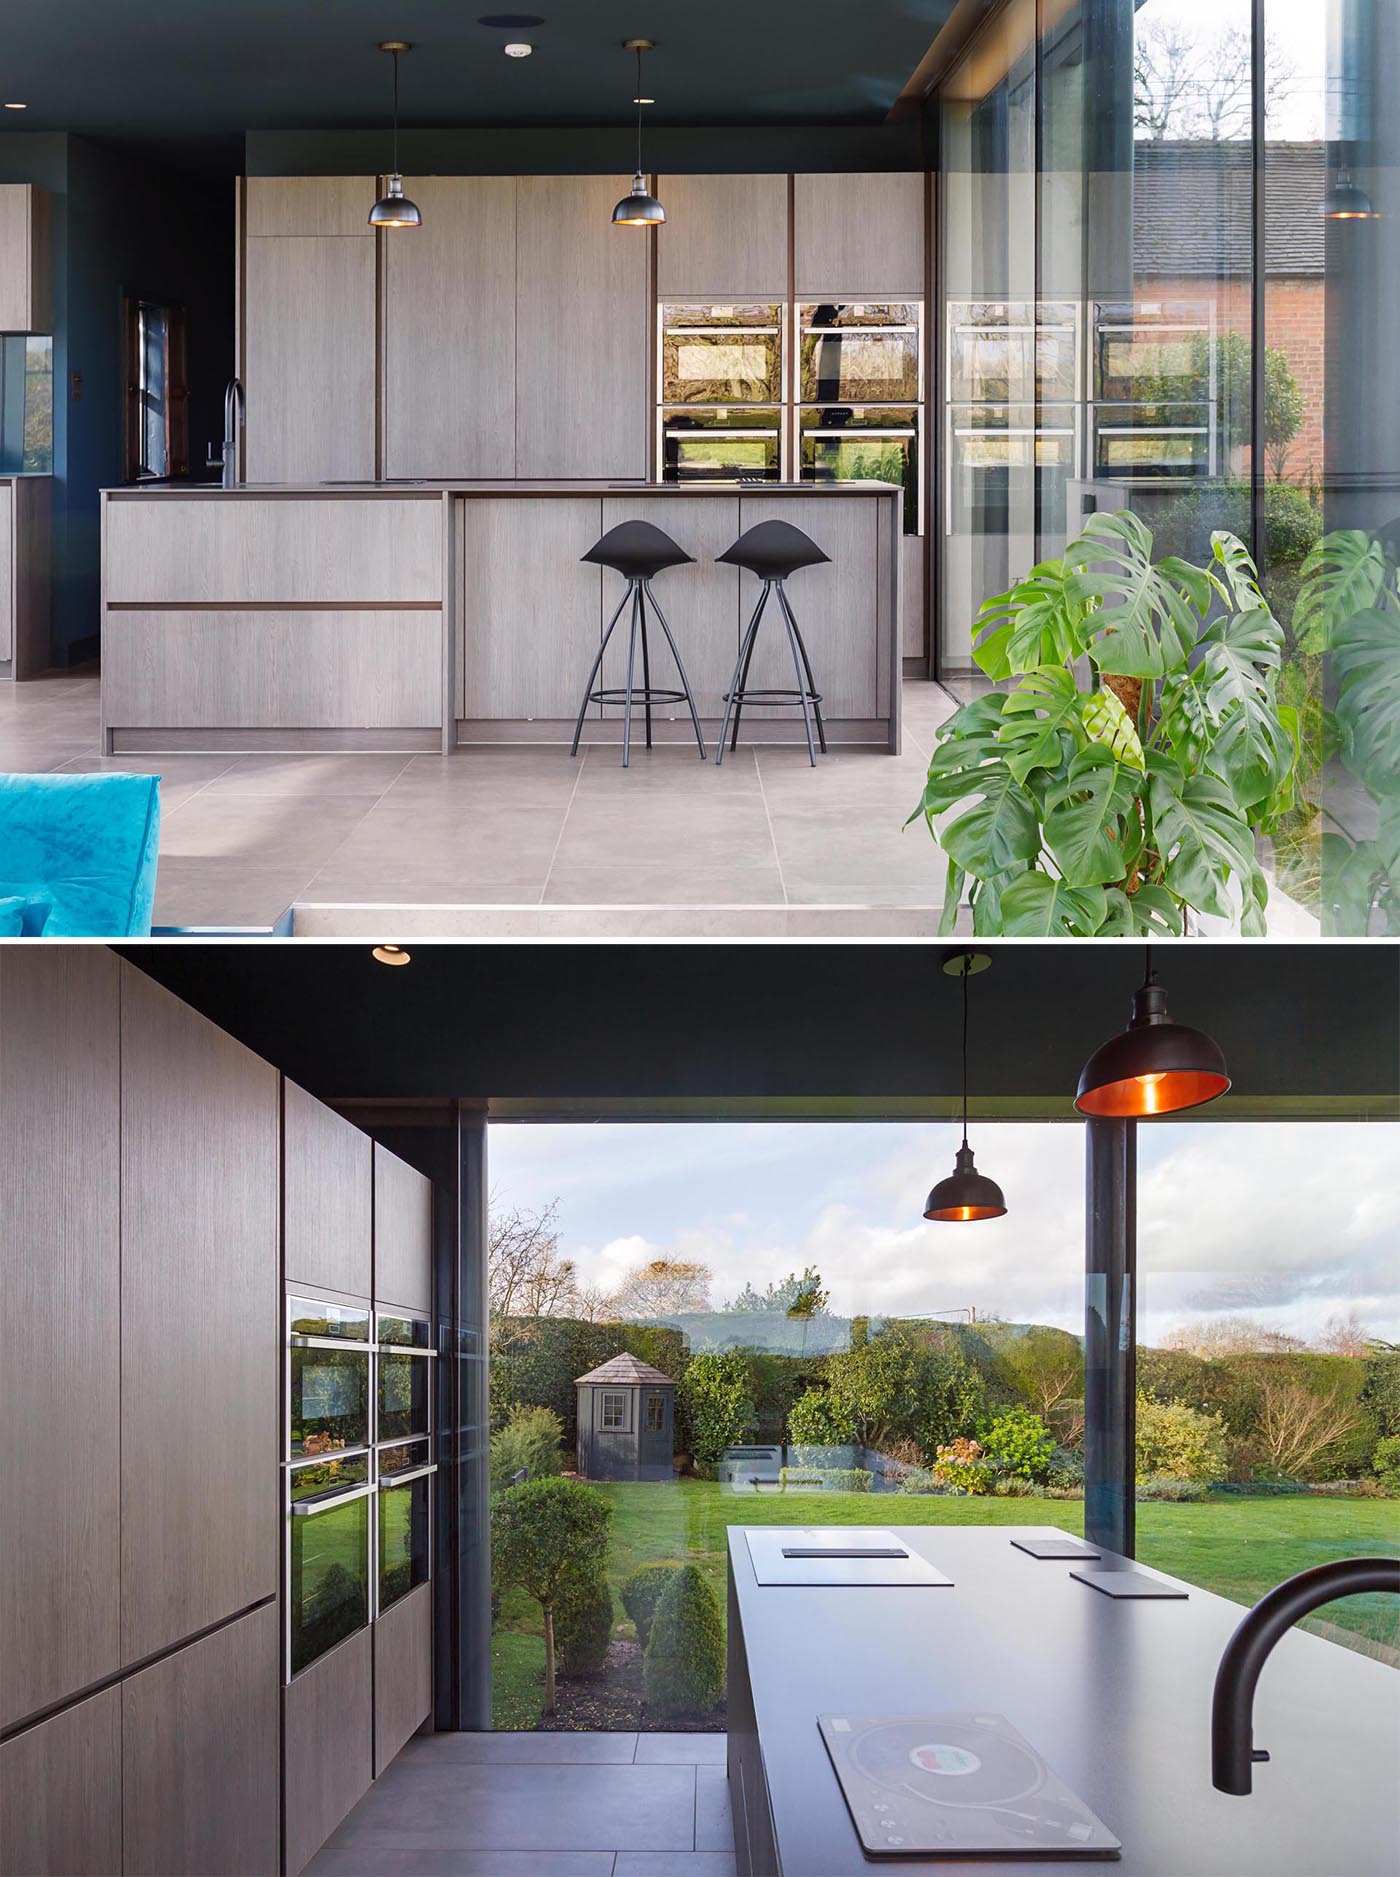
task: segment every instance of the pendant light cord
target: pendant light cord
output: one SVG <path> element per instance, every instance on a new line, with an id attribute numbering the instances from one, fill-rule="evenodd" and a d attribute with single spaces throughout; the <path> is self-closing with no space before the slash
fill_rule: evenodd
<path id="1" fill-rule="evenodd" d="M 1145 976 L 1144 981 L 1145 985 L 1152 985 L 1155 980 L 1155 973 L 1152 958 L 1152 945 L 1148 942 L 1145 946 Z"/>
<path id="2" fill-rule="evenodd" d="M 637 115 L 637 151 L 636 174 L 642 174 L 642 126 L 643 112 L 642 97 L 643 93 L 642 80 L 642 50 L 640 46 L 636 49 L 636 93 Z"/>
<path id="3" fill-rule="evenodd" d="M 399 113 L 399 53 L 395 50 L 392 55 L 393 67 L 393 173 L 399 175 L 398 131 Z"/>
<path id="4" fill-rule="evenodd" d="M 968 1083 L 968 981 L 970 973 L 971 954 L 965 954 L 963 960 L 962 983 L 963 990 L 962 1031 L 962 1145 L 965 1150 L 967 1146 Z"/>

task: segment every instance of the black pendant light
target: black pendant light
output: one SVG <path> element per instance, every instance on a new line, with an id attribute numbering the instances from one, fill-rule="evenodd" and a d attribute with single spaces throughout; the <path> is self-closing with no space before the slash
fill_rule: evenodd
<path id="1" fill-rule="evenodd" d="M 1374 216 L 1373 204 L 1366 192 L 1353 182 L 1349 168 L 1343 164 L 1338 169 L 1335 180 L 1325 193 L 1321 206 L 1321 214 L 1327 219 L 1368 219 Z"/>
<path id="2" fill-rule="evenodd" d="M 1148 947 L 1144 983 L 1135 995 L 1128 1029 L 1108 1041 L 1091 1056 L 1080 1077 L 1075 1107 L 1082 1114 L 1100 1117 L 1145 1118 L 1182 1111 L 1208 1103 L 1227 1091 L 1231 1085 L 1222 1051 L 1212 1039 L 1201 1032 L 1172 1022 L 1167 1013 L 1165 989 L 1157 980 Z"/>
<path id="3" fill-rule="evenodd" d="M 389 228 L 422 226 L 422 216 L 418 207 L 404 195 L 402 178 L 399 172 L 398 143 L 399 96 L 398 77 L 399 54 L 408 52 L 413 48 L 409 42 L 381 42 L 379 49 L 393 56 L 393 173 L 389 176 L 386 194 L 375 203 L 368 217 L 370 226 Z"/>
<path id="4" fill-rule="evenodd" d="M 986 953 L 958 952 L 944 958 L 943 973 L 962 978 L 962 1143 L 956 1155 L 954 1174 L 937 1183 L 929 1193 L 923 1216 L 934 1222 L 972 1222 L 1003 1216 L 1007 1210 L 1001 1189 L 995 1182 L 977 1172 L 967 1137 L 968 1068 L 968 979 L 986 970 L 992 961 Z"/>
<path id="5" fill-rule="evenodd" d="M 653 101 L 643 96 L 642 77 L 642 53 L 653 48 L 654 42 L 647 39 L 632 39 L 624 42 L 624 49 L 636 52 L 637 155 L 636 170 L 630 192 L 614 208 L 611 219 L 614 226 L 656 226 L 666 223 L 666 213 L 658 199 L 648 191 L 642 165 L 642 109 L 644 104 Z"/>

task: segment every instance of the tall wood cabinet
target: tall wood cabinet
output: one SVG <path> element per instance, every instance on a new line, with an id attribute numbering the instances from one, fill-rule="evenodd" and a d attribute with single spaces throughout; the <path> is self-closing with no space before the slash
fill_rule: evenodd
<path id="1" fill-rule="evenodd" d="M 122 1870 L 121 1688 L 111 1687 L 75 1704 L 0 1745 L 0 1870 L 8 1877 L 113 1877 Z"/>
<path id="2" fill-rule="evenodd" d="M 0 1226 L 7 1295 L 0 1317 L 0 1724 L 11 1724 L 93 1684 L 120 1667 L 118 1504 L 120 1466 L 119 962 L 106 950 L 78 946 L 8 947 L 0 955 Z"/>
<path id="3" fill-rule="evenodd" d="M 288 1290 L 304 1289 L 313 1297 L 326 1290 L 369 1301 L 372 1294 L 371 1138 L 295 1084 L 284 1079 L 283 1090 L 284 1273 Z"/>
<path id="4" fill-rule="evenodd" d="M 374 177 L 342 178 L 248 178 L 245 184 L 241 293 L 243 379 L 247 398 L 246 477 L 250 482 L 372 480 L 376 477 L 376 244 L 366 217 L 378 191 Z"/>
<path id="5" fill-rule="evenodd" d="M 734 298 L 785 301 L 788 290 L 788 177 L 782 174 L 743 174 L 735 175 L 666 175 L 657 180 L 669 220 L 657 240 L 657 290 L 660 300 Z"/>
<path id="6" fill-rule="evenodd" d="M 373 1149 L 374 1179 L 374 1298 L 379 1307 L 397 1307 L 424 1315 L 431 1314 L 433 1245 L 432 1183 L 422 1174 L 377 1143 Z"/>

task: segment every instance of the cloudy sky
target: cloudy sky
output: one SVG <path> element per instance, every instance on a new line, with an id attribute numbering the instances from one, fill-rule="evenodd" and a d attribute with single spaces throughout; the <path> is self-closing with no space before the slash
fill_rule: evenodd
<path id="1" fill-rule="evenodd" d="M 967 1228 L 927 1224 L 920 1216 L 928 1186 L 951 1171 L 958 1131 L 945 1124 L 761 1124 L 495 1125 L 489 1143 L 493 1202 L 539 1209 L 558 1196 L 563 1253 L 576 1261 L 586 1282 L 611 1290 L 630 1267 L 660 1254 L 695 1259 L 711 1266 L 715 1304 L 813 1263 L 821 1271 L 837 1314 L 924 1314 L 974 1307 L 978 1314 L 1082 1327 L 1083 1137 L 1077 1125 L 978 1124 L 972 1133 L 979 1166 L 1003 1185 L 1009 1216 Z M 1261 1322 L 1309 1338 L 1334 1314 L 1355 1308 L 1374 1333 L 1400 1341 L 1400 1129 L 1390 1125 L 1160 1123 L 1139 1129 L 1140 1337 L 1152 1342 L 1177 1324 L 1210 1315 L 1248 1313 Z"/>

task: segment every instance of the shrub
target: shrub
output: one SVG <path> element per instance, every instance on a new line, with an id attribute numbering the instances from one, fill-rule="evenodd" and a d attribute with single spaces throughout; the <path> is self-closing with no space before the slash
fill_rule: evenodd
<path id="1" fill-rule="evenodd" d="M 1207 1484 L 1224 1479 L 1228 1470 L 1225 1448 L 1225 1424 L 1218 1414 L 1198 1411 L 1179 1401 L 1161 1402 L 1139 1394 L 1137 1406 L 1136 1476 L 1139 1485 L 1154 1476 L 1167 1475 L 1175 1479 L 1201 1481 Z"/>
<path id="2" fill-rule="evenodd" d="M 686 1404 L 691 1440 L 691 1450 L 697 1463 L 714 1465 L 726 1447 L 738 1443 L 754 1420 L 755 1412 L 748 1362 L 742 1354 L 733 1351 L 701 1353 L 690 1361 L 677 1391 Z"/>
<path id="3" fill-rule="evenodd" d="M 1400 1435 L 1400 1351 L 1378 1351 L 1365 1358 L 1360 1399 L 1371 1414 L 1382 1436 Z"/>
<path id="4" fill-rule="evenodd" d="M 686 1564 L 675 1573 L 657 1607 L 644 1659 L 644 1686 L 649 1713 L 662 1717 L 702 1715 L 716 1708 L 724 1693 L 726 1670 L 724 1627 L 718 1601 L 707 1580 L 696 1566 Z"/>
<path id="5" fill-rule="evenodd" d="M 555 1638 L 561 1673 L 572 1678 L 596 1675 L 604 1668 L 611 1639 L 614 1614 L 611 1592 L 602 1571 L 580 1574 L 577 1582 L 569 1581 L 562 1589 L 556 1611 Z"/>
<path id="6" fill-rule="evenodd" d="M 848 1446 L 854 1444 L 854 1412 L 846 1398 L 830 1388 L 813 1387 L 808 1389 L 794 1401 L 788 1415 L 788 1437 L 790 1442 L 802 1446 Z"/>
<path id="7" fill-rule="evenodd" d="M 1047 1494 L 1044 1486 L 1014 1474 L 1007 1474 L 993 1480 L 992 1492 L 995 1496 L 1008 1497 L 1043 1497 Z"/>
<path id="8" fill-rule="evenodd" d="M 1084 1464 L 1082 1454 L 1058 1445 L 1051 1456 L 1048 1473 L 1049 1484 L 1061 1487 L 1082 1487 L 1084 1479 Z"/>
<path id="9" fill-rule="evenodd" d="M 1043 1482 L 1048 1475 L 1055 1446 L 1054 1438 L 1041 1418 L 1028 1408 L 1015 1406 L 1003 1409 L 990 1423 L 983 1437 L 983 1445 L 989 1456 L 1003 1472 L 1028 1482 Z"/>
<path id="10" fill-rule="evenodd" d="M 985 1405 L 982 1380 L 964 1356 L 960 1342 L 940 1325 L 935 1339 L 925 1325 L 918 1330 L 895 1322 L 858 1347 L 831 1355 L 826 1366 L 831 1390 L 850 1405 L 855 1442 L 885 1453 L 898 1440 L 911 1437 L 927 1455 L 977 1424 Z"/>
<path id="11" fill-rule="evenodd" d="M 1208 1498 L 1209 1487 L 1204 1480 L 1175 1477 L 1168 1474 L 1156 1473 L 1138 1477 L 1136 1492 L 1138 1499 L 1177 1502 L 1197 1502 Z"/>
<path id="12" fill-rule="evenodd" d="M 996 1469 L 985 1456 L 980 1443 L 973 1438 L 961 1437 L 938 1447 L 933 1474 L 943 1485 L 956 1492 L 980 1496 L 990 1492 Z"/>
<path id="13" fill-rule="evenodd" d="M 780 1474 L 780 1482 L 783 1490 L 799 1490 L 805 1485 L 810 1487 L 813 1480 L 822 1491 L 867 1492 L 871 1490 L 872 1474 L 861 1468 L 819 1467 L 800 1466 L 783 1468 Z"/>
<path id="14" fill-rule="evenodd" d="M 946 1490 L 928 1469 L 915 1469 L 903 1475 L 896 1490 L 901 1493 L 923 1495 L 942 1493 Z"/>
<path id="15" fill-rule="evenodd" d="M 549 1408 L 517 1403 L 511 1409 L 505 1426 L 492 1435 L 490 1445 L 490 1484 L 495 1491 L 511 1483 L 517 1473 L 523 1471 L 527 1478 L 557 1475 L 562 1467 L 561 1444 L 564 1430 L 561 1418 Z"/>
<path id="16" fill-rule="evenodd" d="M 491 1563 L 495 1589 L 517 1585 L 542 1606 L 546 1657 L 544 1712 L 554 1712 L 556 1668 L 554 1618 L 557 1605 L 580 1580 L 601 1574 L 606 1558 L 612 1506 L 600 1492 L 584 1483 L 556 1478 L 541 1478 L 510 1486 L 493 1495 L 491 1507 Z"/>
<path id="17" fill-rule="evenodd" d="M 638 1639 L 644 1650 L 649 1640 L 652 1622 L 659 1602 L 677 1572 L 686 1567 L 678 1561 L 658 1561 L 640 1567 L 625 1580 L 620 1593 L 624 1610 L 636 1628 Z"/>
<path id="18" fill-rule="evenodd" d="M 1374 1472 L 1384 1478 L 1392 1476 L 1400 1482 L 1400 1434 L 1392 1434 L 1384 1437 L 1376 1443 L 1372 1456 L 1372 1467 Z"/>

